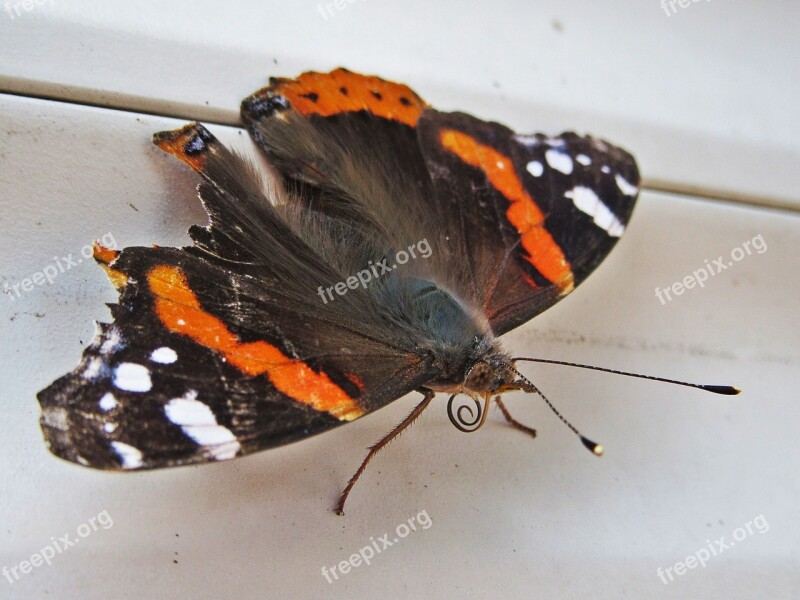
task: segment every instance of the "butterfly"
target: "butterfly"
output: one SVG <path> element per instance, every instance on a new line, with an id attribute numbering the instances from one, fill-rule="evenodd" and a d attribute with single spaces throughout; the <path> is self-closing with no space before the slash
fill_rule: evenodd
<path id="1" fill-rule="evenodd" d="M 95 244 L 95 257 L 119 292 L 119 302 L 110 306 L 113 322 L 103 324 L 77 367 L 38 393 L 43 434 L 51 452 L 64 459 L 98 469 L 141 470 L 226 460 L 303 439 L 352 421 L 416 390 L 424 397 L 405 420 L 372 448 L 340 499 L 338 513 L 372 455 L 417 418 L 439 391 L 451 394 L 447 414 L 464 431 L 481 426 L 493 395 L 510 424 L 534 434 L 510 415 L 499 395 L 510 390 L 539 391 L 517 371 L 498 338 L 562 299 L 593 272 L 627 228 L 641 181 L 632 155 L 600 139 L 568 132 L 557 136 L 516 134 L 505 126 L 462 113 L 437 111 L 407 86 L 339 68 L 328 73 L 307 72 L 294 79 L 276 78 L 241 103 L 242 121 L 270 164 L 267 174 L 224 146 L 201 123 L 155 134 L 153 142 L 200 174 L 199 195 L 210 222 L 189 229 L 193 244 L 185 248 L 131 247 L 118 251 Z M 475 403 L 453 407 L 458 394 Z M 587 447 L 599 454 L 601 447 L 582 437 Z"/>

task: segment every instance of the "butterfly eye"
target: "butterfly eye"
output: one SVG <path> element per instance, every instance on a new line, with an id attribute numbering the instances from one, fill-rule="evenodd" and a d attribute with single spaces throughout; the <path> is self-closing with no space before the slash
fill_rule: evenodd
<path id="1" fill-rule="evenodd" d="M 477 362 L 470 370 L 467 375 L 464 386 L 467 390 L 478 392 L 487 391 L 493 379 L 493 369 L 487 364 L 483 362 Z"/>

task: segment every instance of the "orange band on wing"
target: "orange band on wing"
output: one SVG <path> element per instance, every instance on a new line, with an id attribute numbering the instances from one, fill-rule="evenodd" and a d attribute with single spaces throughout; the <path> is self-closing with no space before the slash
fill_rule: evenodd
<path id="1" fill-rule="evenodd" d="M 172 332 L 189 336 L 200 345 L 219 352 L 233 365 L 248 376 L 266 375 L 278 390 L 298 402 L 307 404 L 319 411 L 327 412 L 341 420 L 353 420 L 363 415 L 365 411 L 324 373 L 318 373 L 299 360 L 288 357 L 273 345 L 263 341 L 243 343 L 230 331 L 220 319 L 204 311 L 181 269 L 169 266 L 157 266 L 150 271 L 147 277 L 149 286 L 156 297 L 156 311 L 163 324 Z"/>
<path id="2" fill-rule="evenodd" d="M 525 190 L 510 158 L 491 147 L 480 143 L 471 136 L 457 130 L 445 129 L 439 133 L 441 145 L 466 163 L 481 170 L 493 187 L 505 196 L 511 203 L 505 215 L 521 236 L 521 244 L 528 254 L 525 258 L 548 280 L 561 287 L 562 293 L 566 293 L 572 290 L 574 283 L 571 267 L 563 252 L 544 226 L 544 216 L 532 197 Z"/>
<path id="3" fill-rule="evenodd" d="M 390 82 L 374 76 L 366 76 L 340 68 L 329 73 L 307 72 L 302 74 L 296 79 L 277 79 L 268 89 L 272 94 L 285 97 L 296 111 L 304 115 L 317 114 L 324 116 L 347 112 L 366 110 L 375 115 L 385 118 L 402 122 L 413 127 L 426 106 L 425 102 L 406 85 Z"/>

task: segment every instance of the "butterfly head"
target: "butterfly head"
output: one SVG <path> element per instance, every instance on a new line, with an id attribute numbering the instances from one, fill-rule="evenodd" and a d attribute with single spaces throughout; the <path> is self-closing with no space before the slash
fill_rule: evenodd
<path id="1" fill-rule="evenodd" d="M 514 380 L 514 373 L 508 366 L 508 358 L 501 351 L 486 356 L 473 364 L 467 372 L 463 385 L 463 391 L 470 395 L 481 395 L 494 393 Z"/>
<path id="2" fill-rule="evenodd" d="M 507 387 L 515 378 L 511 357 L 500 348 L 498 342 L 489 335 L 475 336 L 472 344 L 441 349 L 435 363 L 440 375 L 436 380 L 427 382 L 425 387 L 440 392 L 463 394 L 476 398 L 495 393 Z"/>

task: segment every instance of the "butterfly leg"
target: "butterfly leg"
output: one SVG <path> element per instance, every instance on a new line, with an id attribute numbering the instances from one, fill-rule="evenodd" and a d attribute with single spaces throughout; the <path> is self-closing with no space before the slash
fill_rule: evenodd
<path id="1" fill-rule="evenodd" d="M 343 491 L 334 512 L 340 515 L 344 514 L 344 505 L 348 496 L 356 482 L 365 470 L 367 465 L 372 458 L 384 447 L 415 421 L 428 405 L 436 394 L 432 390 L 421 389 L 420 391 L 424 396 L 423 400 L 413 409 L 409 415 L 386 435 L 370 447 L 366 457 Z"/>
<path id="2" fill-rule="evenodd" d="M 511 426 L 524 432 L 535 438 L 537 434 L 536 430 L 521 423 L 512 416 L 502 401 L 500 396 L 496 396 L 495 401 L 500 409 L 506 420 Z"/>

